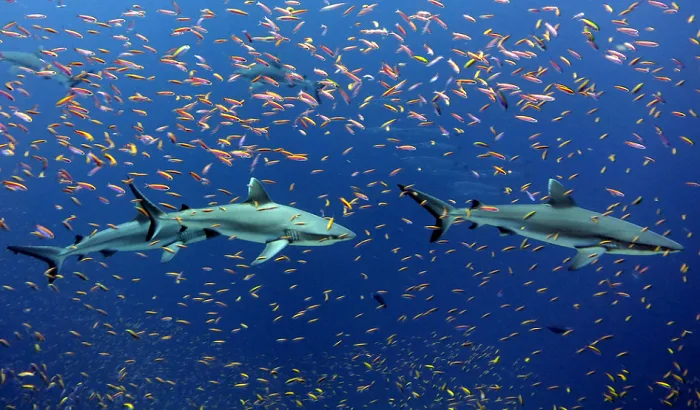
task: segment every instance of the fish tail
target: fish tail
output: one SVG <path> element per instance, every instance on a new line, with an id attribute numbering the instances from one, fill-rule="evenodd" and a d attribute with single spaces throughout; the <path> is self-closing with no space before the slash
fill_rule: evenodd
<path id="1" fill-rule="evenodd" d="M 49 279 L 49 283 L 52 283 L 55 279 L 66 257 L 65 249 L 51 246 L 8 246 L 8 249 L 16 254 L 21 254 L 33 257 L 41 260 L 45 262 L 49 265 L 49 269 L 46 273 Z"/>
<path id="2" fill-rule="evenodd" d="M 428 194 L 403 185 L 398 185 L 402 192 L 406 192 L 407 195 L 422 206 L 432 215 L 436 218 L 435 228 L 431 235 L 430 242 L 436 242 L 450 227 L 460 216 L 460 211 L 453 206 L 433 196 Z"/>

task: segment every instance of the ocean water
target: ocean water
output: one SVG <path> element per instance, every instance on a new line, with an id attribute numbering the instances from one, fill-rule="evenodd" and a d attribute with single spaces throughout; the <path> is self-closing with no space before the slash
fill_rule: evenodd
<path id="1" fill-rule="evenodd" d="M 99 230 L 120 237 L 113 226 L 131 221 L 138 214 L 129 181 L 164 212 L 175 213 L 185 203 L 200 215 L 245 200 L 252 177 L 261 181 L 271 200 L 327 219 L 315 224 L 286 215 L 292 229 L 325 237 L 335 223 L 353 231 L 356 237 L 326 246 L 288 246 L 263 263 L 252 266 L 265 244 L 227 237 L 227 219 L 209 226 L 220 237 L 185 244 L 171 261 L 161 264 L 162 246 L 175 250 L 178 236 L 156 237 L 150 251 L 119 251 L 126 243 L 147 244 L 148 220 L 139 224 L 143 239 L 110 243 L 115 255 L 69 256 L 59 270 L 48 271 L 44 261 L 8 251 L 1 254 L 0 299 L 0 403 L 7 408 L 283 409 L 288 408 L 465 409 L 567 408 L 616 409 L 697 408 L 700 404 L 700 361 L 696 223 L 699 89 L 697 2 L 614 2 L 424 1 L 363 3 L 283 2 L 112 2 L 16 0 L 0 3 L 3 94 L 0 98 L 2 217 L 1 246 L 71 246 L 79 234 L 87 242 Z M 544 216 L 550 179 L 559 180 L 578 207 L 607 214 L 599 217 L 554 217 L 548 228 L 550 243 L 500 233 L 496 227 L 512 203 L 529 207 L 515 218 L 526 229 Z M 497 219 L 471 230 L 468 220 L 459 221 L 435 243 L 428 241 L 438 222 L 396 186 L 408 185 L 462 209 L 472 207 Z M 680 243 L 684 250 L 646 255 L 603 254 L 608 250 L 635 248 L 619 229 L 595 231 L 614 217 L 636 224 L 631 236 L 642 235 L 643 227 Z M 592 265 L 569 271 L 576 249 L 561 247 L 568 234 L 604 248 Z M 295 238 L 282 229 L 266 241 Z M 268 64 L 271 68 L 256 79 L 245 76 Z"/>

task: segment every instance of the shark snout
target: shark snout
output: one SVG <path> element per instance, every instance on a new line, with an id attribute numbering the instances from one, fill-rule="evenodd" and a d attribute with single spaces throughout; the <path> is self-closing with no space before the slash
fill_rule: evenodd
<path id="1" fill-rule="evenodd" d="M 344 239 L 349 240 L 355 239 L 356 238 L 356 234 L 353 231 L 347 230 L 347 232 L 344 237 Z"/>
<path id="2" fill-rule="evenodd" d="M 338 224 L 334 224 L 334 225 L 331 229 L 330 234 L 333 240 L 342 241 L 351 240 L 356 238 L 356 234 L 349 229 L 343 226 Z"/>
<path id="3" fill-rule="evenodd" d="M 346 228 L 343 228 L 343 232 L 339 235 L 335 235 L 336 240 L 351 240 L 355 238 L 356 238 L 356 234 L 352 231 Z"/>
<path id="4" fill-rule="evenodd" d="M 684 246 L 672 240 L 668 240 L 671 242 L 671 246 L 668 246 L 668 249 L 673 252 L 679 252 L 683 250 L 684 250 Z"/>
<path id="5" fill-rule="evenodd" d="M 657 235 L 656 240 L 652 242 L 664 251 L 677 252 L 684 250 L 684 246 L 677 242 L 665 236 Z"/>

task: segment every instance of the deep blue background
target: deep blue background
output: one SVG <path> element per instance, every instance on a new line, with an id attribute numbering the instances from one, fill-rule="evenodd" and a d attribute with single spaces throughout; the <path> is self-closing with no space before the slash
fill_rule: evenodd
<path id="1" fill-rule="evenodd" d="M 239 2 L 179 4 L 191 22 L 178 22 L 155 11 L 173 7 L 163 0 L 146 4 L 147 18 L 127 18 L 135 26 L 107 28 L 83 23 L 75 14 L 93 15 L 103 22 L 120 16 L 130 3 L 71 1 L 59 9 L 51 2 L 2 3 L 2 16 L 48 38 L 16 39 L 3 36 L 0 50 L 24 51 L 68 47 L 59 62 L 82 61 L 74 47 L 96 51 L 111 66 L 119 53 L 145 44 L 135 34 L 145 35 L 158 53 L 123 57 L 145 67 L 134 74 L 157 77 L 152 81 L 102 80 L 99 89 L 113 95 L 112 83 L 121 90 L 124 106 L 113 102 L 114 113 L 101 113 L 89 98 L 78 99 L 103 126 L 71 117 L 67 119 L 102 141 L 108 125 L 115 125 L 120 133 L 111 137 L 118 148 L 133 142 L 140 152 L 135 156 L 112 150 L 119 164 L 87 177 L 92 165 L 57 144 L 45 126 L 62 120 L 54 103 L 66 93 L 58 84 L 29 76 L 21 82 L 30 95 L 1 106 L 5 113 L 39 107 L 27 134 L 13 127 L 10 132 L 20 143 L 14 156 L 3 157 L 0 167 L 4 181 L 17 174 L 26 180 L 27 192 L 2 191 L 2 214 L 11 230 L 0 235 L 0 245 L 21 244 L 67 245 L 79 234 L 130 220 L 135 212 L 128 196 L 118 197 L 105 185 L 120 184 L 127 172 L 147 173 L 137 183 L 167 183 L 182 199 L 145 189 L 152 201 L 201 207 L 230 200 L 218 187 L 244 197 L 252 160 L 237 160 L 228 168 L 205 150 L 176 147 L 154 129 L 167 124 L 181 142 L 202 139 L 213 148 L 217 139 L 247 131 L 236 124 L 212 135 L 192 122 L 182 122 L 194 132 L 177 131 L 175 110 L 189 102 L 155 94 L 168 89 L 182 95 L 211 93 L 210 101 L 223 104 L 223 97 L 247 100 L 237 116 L 261 119 L 255 126 L 270 126 L 269 139 L 247 133 L 246 144 L 308 154 L 309 162 L 287 161 L 282 154 L 263 152 L 252 176 L 277 182 L 266 186 L 274 201 L 332 217 L 358 234 L 357 241 L 328 247 L 284 249 L 291 262 L 267 263 L 252 269 L 235 265 L 250 262 L 263 248 L 258 244 L 220 239 L 192 245 L 166 266 L 159 263 L 160 252 L 115 255 L 112 259 L 65 263 L 59 294 L 45 287 L 42 262 L 3 253 L 2 284 L 13 288 L 0 290 L 0 336 L 12 344 L 0 350 L 0 366 L 7 372 L 29 370 L 30 363 L 46 363 L 49 376 L 61 374 L 69 390 L 78 389 L 70 404 L 84 406 L 91 393 L 115 394 L 106 384 L 125 385 L 131 397 L 114 399 L 115 409 L 128 400 L 139 407 L 172 408 L 204 405 L 208 408 L 237 408 L 254 403 L 257 394 L 292 408 L 298 398 L 307 407 L 399 404 L 448 408 L 449 388 L 466 404 L 459 386 L 482 390 L 490 400 L 521 395 L 529 408 L 556 405 L 572 408 L 582 396 L 589 407 L 656 408 L 669 391 L 654 382 L 665 380 L 681 392 L 678 405 L 697 398 L 698 380 L 696 241 L 695 189 L 697 148 L 682 141 L 680 135 L 697 140 L 697 118 L 671 116 L 672 111 L 700 110 L 696 36 L 699 25 L 686 21 L 699 11 L 695 2 L 678 2 L 681 11 L 670 15 L 644 2 L 626 18 L 643 40 L 659 41 L 661 47 L 628 52 L 628 61 L 639 55 L 673 80 L 667 83 L 604 59 L 604 50 L 635 39 L 617 32 L 612 22 L 624 6 L 613 4 L 616 14 L 609 15 L 600 3 L 560 4 L 561 15 L 527 12 L 551 3 L 503 4 L 488 2 L 450 3 L 443 10 L 424 2 L 402 2 L 399 8 L 410 15 L 424 9 L 439 14 L 450 30 L 431 24 L 431 35 L 411 31 L 389 2 L 363 17 L 341 16 L 346 7 L 320 14 L 317 2 L 306 4 L 305 24 L 297 34 L 290 33 L 296 22 L 276 22 L 291 41 L 281 45 L 254 43 L 258 51 L 272 53 L 314 79 L 313 68 L 321 68 L 346 89 L 348 82 L 326 54 L 323 62 L 297 46 L 306 37 L 333 50 L 360 43 L 351 36 L 378 42 L 380 50 L 341 52 L 344 66 L 373 76 L 350 105 L 325 99 L 317 114 L 358 118 L 368 129 L 348 135 L 342 121 L 301 133 L 290 125 L 272 125 L 272 119 L 293 119 L 308 107 L 300 103 L 277 116 L 263 116 L 262 102 L 251 98 L 245 82 L 221 83 L 195 64 L 197 54 L 226 79 L 232 72 L 229 56 L 253 58 L 232 41 L 214 45 L 214 39 L 266 35 L 261 8 Z M 685 252 L 664 257 L 602 257 L 597 266 L 574 272 L 556 270 L 573 252 L 550 245 L 538 253 L 500 250 L 522 241 L 487 227 L 473 231 L 456 225 L 441 244 L 428 244 L 430 216 L 411 201 L 399 198 L 395 183 L 414 184 L 438 197 L 463 203 L 471 198 L 494 204 L 529 200 L 519 187 L 531 181 L 530 191 L 545 196 L 547 178 L 560 177 L 582 207 L 601 211 L 620 201 L 613 215 L 664 233 L 685 245 Z M 462 66 L 468 61 L 449 50 L 480 51 L 492 39 L 481 34 L 486 30 L 512 36 L 505 47 L 538 53 L 480 77 L 502 72 L 493 82 L 515 83 L 528 93 L 542 93 L 546 84 L 561 83 L 575 89 L 574 76 L 589 78 L 604 95 L 599 100 L 553 91 L 556 101 L 523 113 L 538 118 L 537 125 L 517 121 L 517 96 L 510 96 L 508 112 L 495 105 L 479 113 L 488 100 L 475 86 L 464 86 L 470 96 L 465 101 L 444 87 L 447 78 L 474 78 L 476 66 L 455 75 L 445 61 L 429 68 L 396 51 L 400 44 L 394 38 L 360 34 L 375 22 L 391 31 L 397 22 L 409 31 L 405 44 L 417 55 L 427 56 L 422 44 Z M 58 387 L 48 389 L 36 375 L 21 381 L 38 385 L 39 391 L 22 391 L 16 378 L 0 386 L 0 402 L 57 404 L 64 395 Z M 414 92 L 400 94 L 401 102 L 381 101 L 357 108 L 366 97 L 386 91 L 378 82 L 397 83 L 378 73 L 382 62 L 399 67 L 407 86 L 423 82 Z M 186 43 L 192 47 L 180 60 L 215 85 L 195 88 L 167 83 L 188 75 L 158 61 L 163 54 Z M 514 42 L 545 30 L 534 28 L 538 18 L 561 26 L 544 52 Z M 59 168 L 98 188 L 72 194 L 83 204 L 78 207 L 55 180 Z M 204 6 L 218 15 L 202 24 L 209 32 L 199 44 L 193 35 L 171 36 L 171 30 L 193 24 Z M 581 35 L 582 23 L 570 18 L 581 11 L 601 26 L 595 52 Z M 446 91 L 452 100 L 439 117 L 430 105 L 406 105 L 420 94 L 430 101 L 436 91 Z M 344 218 L 341 198 L 353 198 L 353 185 L 370 197 L 369 206 Z M 426 115 L 435 125 L 427 126 L 381 107 L 384 102 Z M 549 67 L 540 85 L 510 74 L 521 66 L 524 72 Z M 660 119 L 650 119 L 646 105 L 658 91 L 665 100 Z M 163 149 L 136 141 L 138 121 L 149 135 L 163 139 Z M 30 29 L 31 24 L 82 32 L 84 39 Z M 476 157 L 487 150 L 472 145 L 479 140 L 515 161 Z M 613 86 L 633 87 L 643 81 L 645 97 L 638 102 Z M 608 386 L 630 392 L 616 403 L 602 404 Z M 56 232 L 55 240 L 40 240 L 30 234 L 38 223 Z M 574 328 L 568 337 L 529 329 L 549 325 Z M 187 176 L 213 162 L 206 186 Z M 479 116 L 481 124 L 469 128 L 448 113 Z M 597 344 L 603 355 L 577 351 L 607 334 L 615 337 Z M 386 290 L 387 309 L 377 310 L 371 293 Z M 623 141 L 637 141 L 632 133 L 643 136 L 646 151 L 631 149 Z M 168 168 L 183 172 L 169 183 L 155 173 Z M 676 151 L 662 145 L 653 127 L 660 126 Z M 399 151 L 389 137 L 419 148 L 413 152 Z M 127 101 L 136 91 L 153 99 L 152 104 Z M 550 146 L 546 161 L 531 145 L 534 141 Z M 34 154 L 50 158 L 42 179 Z M 84 142 L 66 126 L 58 129 L 76 145 Z M 469 34 L 473 41 L 451 41 L 452 31 Z M 74 214 L 73 233 L 64 229 L 60 221 Z M 399 117 L 390 133 L 377 128 L 384 122 Z M 227 6 L 249 11 L 248 17 L 226 13 Z M 126 34 L 133 43 L 127 47 L 110 36 Z M 493 165 L 513 171 L 509 176 L 494 176 Z M 228 307 L 192 300 L 211 296 Z M 166 272 L 182 272 L 186 280 L 178 284 Z M 124 330 L 146 331 L 140 340 L 130 338 Z M 295 320 L 292 315 L 315 304 L 321 305 Z M 28 13 L 45 13 L 46 20 L 26 20 Z M 28 145 L 34 139 L 48 139 L 37 151 Z M 613 198 L 604 188 L 624 191 L 625 198 Z M 305 384 L 284 384 L 295 375 L 307 379 Z M 54 160 L 60 153 L 73 159 L 69 165 Z M 561 74 L 551 69 L 549 58 L 564 68 Z M 678 58 L 686 66 L 677 72 L 671 58 Z M 567 109 L 572 112 L 559 122 L 550 121 Z M 468 361 L 467 367 L 449 366 L 448 361 Z M 277 91 L 291 97 L 297 90 L 283 87 Z M 409 287 L 428 283 L 424 291 L 406 291 Z M 78 271 L 90 277 L 84 283 L 71 273 Z M 457 325 L 476 326 L 468 336 Z M 685 385 L 664 374 L 682 374 Z M 621 211 L 640 195 L 644 202 Z M 569 55 L 568 48 L 582 54 L 581 62 Z M 451 131 L 450 137 L 440 135 L 437 124 Z M 242 250 L 245 260 L 225 258 Z M 32 178 L 23 173 L 21 163 L 30 165 Z M 131 113 L 131 109 L 147 110 L 147 118 Z M 487 52 L 503 61 L 505 57 L 494 48 Z M 39 331 L 47 340 L 38 343 L 32 332 Z M 490 126 L 505 135 L 496 142 Z M 691 265 L 687 276 L 679 272 L 683 263 Z M 28 289 L 26 281 L 38 283 L 40 291 Z M 371 243 L 353 248 L 360 240 L 372 237 Z M 475 24 L 462 18 L 465 13 L 478 18 Z M 110 290 L 91 290 L 97 281 Z M 209 122 L 212 129 L 219 123 L 216 113 Z M 10 114 L 3 124 L 21 121 Z M 280 366 L 277 378 L 266 370 Z M 644 155 L 656 160 L 644 167 Z M 253 298 L 250 288 L 263 285 Z M 434 307 L 437 312 L 414 319 Z M 677 340 L 685 330 L 696 333 Z M 322 398 L 311 402 L 308 391 Z M 330 28 L 322 38 L 321 23 Z M 264 159 L 281 162 L 266 167 Z"/>

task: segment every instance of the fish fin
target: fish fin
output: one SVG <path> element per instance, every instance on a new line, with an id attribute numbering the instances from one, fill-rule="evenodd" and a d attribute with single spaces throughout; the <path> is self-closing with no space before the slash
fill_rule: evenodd
<path id="1" fill-rule="evenodd" d="M 471 199 L 469 208 L 470 210 L 477 209 L 481 206 L 481 205 L 480 201 L 475 199 Z"/>
<path id="2" fill-rule="evenodd" d="M 76 245 L 80 243 L 84 238 L 84 236 L 82 235 L 75 235 L 75 240 L 74 245 Z"/>
<path id="3" fill-rule="evenodd" d="M 19 253 L 39 259 L 47 263 L 50 269 L 45 273 L 48 277 L 49 283 L 53 283 L 55 280 L 59 272 L 66 257 L 65 249 L 51 246 L 8 246 L 8 249 L 16 254 Z"/>
<path id="4" fill-rule="evenodd" d="M 323 103 L 321 98 L 320 95 L 320 91 L 323 87 L 323 85 L 321 82 L 317 81 L 313 83 L 313 85 L 316 101 L 320 104 L 322 104 Z"/>
<path id="5" fill-rule="evenodd" d="M 554 207 L 572 207 L 576 206 L 574 199 L 569 195 L 563 185 L 558 181 L 554 179 L 550 179 L 548 184 L 549 198 L 548 204 Z"/>
<path id="6" fill-rule="evenodd" d="M 77 86 L 81 84 L 88 73 L 92 73 L 95 71 L 91 69 L 92 70 L 84 71 L 72 77 L 68 78 L 68 80 L 65 84 L 67 88 L 72 88 Z"/>
<path id="7" fill-rule="evenodd" d="M 206 228 L 203 230 L 207 239 L 211 239 L 217 237 L 221 235 L 218 231 L 215 230 L 210 228 Z"/>
<path id="8" fill-rule="evenodd" d="M 265 191 L 261 183 L 255 178 L 251 178 L 249 184 L 248 197 L 244 203 L 253 204 L 257 206 L 273 203 L 273 202 Z"/>
<path id="9" fill-rule="evenodd" d="M 266 246 L 262 253 L 252 262 L 251 267 L 262 263 L 274 257 L 278 253 L 284 249 L 289 243 L 289 241 L 285 239 L 279 239 L 267 242 Z"/>
<path id="10" fill-rule="evenodd" d="M 164 248 L 164 250 L 161 259 L 161 263 L 166 263 L 173 259 L 181 248 L 181 245 L 183 245 L 183 242 L 179 241 L 177 241 L 173 243 Z M 169 250 L 165 250 L 166 247 Z"/>
<path id="11" fill-rule="evenodd" d="M 514 235 L 516 233 L 511 230 L 510 229 L 498 226 L 497 228 L 502 236 Z"/>
<path id="12" fill-rule="evenodd" d="M 180 210 L 181 211 L 190 210 L 191 208 L 191 207 L 185 204 L 182 204 Z"/>
<path id="13" fill-rule="evenodd" d="M 251 93 L 256 91 L 264 86 L 264 84 L 260 82 L 251 83 L 251 84 L 249 89 Z"/>
<path id="14" fill-rule="evenodd" d="M 480 225 L 476 223 L 472 222 L 472 223 L 469 227 L 468 229 L 472 230 L 478 228 Z"/>
<path id="15" fill-rule="evenodd" d="M 113 250 L 105 249 L 106 250 L 101 250 L 100 252 L 105 258 L 113 256 L 116 252 L 117 254 L 117 250 Z"/>
<path id="16" fill-rule="evenodd" d="M 150 241 L 159 233 L 162 227 L 161 220 L 166 214 L 153 203 L 144 196 L 132 182 L 129 186 L 136 199 L 140 200 L 140 204 L 143 210 L 145 210 L 150 222 L 150 224 L 145 241 Z"/>
<path id="17" fill-rule="evenodd" d="M 270 59 L 269 64 L 274 68 L 279 70 L 283 70 L 283 66 L 282 66 L 281 62 L 278 61 L 274 59 Z"/>
<path id="18" fill-rule="evenodd" d="M 590 264 L 596 260 L 607 251 L 604 247 L 596 246 L 592 246 L 594 247 L 578 248 L 578 252 L 572 261 L 568 269 L 569 271 L 577 270 Z"/>
<path id="19" fill-rule="evenodd" d="M 398 186 L 402 192 L 406 192 L 408 196 L 425 208 L 428 212 L 436 218 L 436 225 L 437 229 L 432 232 L 430 240 L 431 243 L 436 242 L 450 227 L 458 218 L 459 210 L 451 205 L 437 198 L 423 192 L 399 184 Z"/>
<path id="20" fill-rule="evenodd" d="M 137 214 L 134 220 L 139 222 L 142 223 L 149 223 L 150 221 L 149 217 L 139 210 L 140 208 L 137 209 Z"/>

